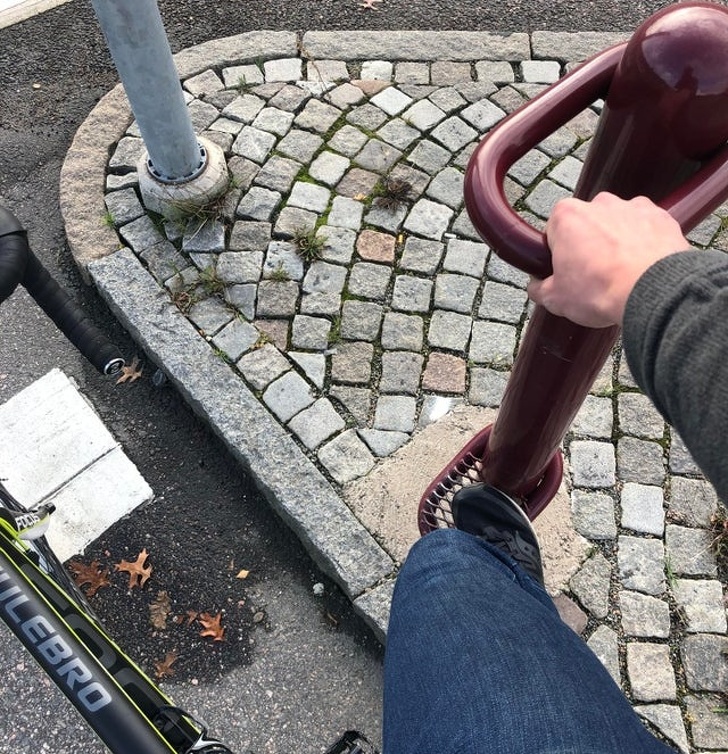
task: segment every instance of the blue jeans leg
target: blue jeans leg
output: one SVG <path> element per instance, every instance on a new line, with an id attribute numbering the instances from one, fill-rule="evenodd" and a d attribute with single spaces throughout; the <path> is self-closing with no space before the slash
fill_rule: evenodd
<path id="1" fill-rule="evenodd" d="M 414 545 L 399 576 L 394 592 L 385 659 L 384 710 L 384 754 L 667 754 L 674 751 L 648 732 L 614 681 L 580 637 L 562 622 L 548 594 L 506 554 L 477 538 L 455 529 L 432 532 Z"/>

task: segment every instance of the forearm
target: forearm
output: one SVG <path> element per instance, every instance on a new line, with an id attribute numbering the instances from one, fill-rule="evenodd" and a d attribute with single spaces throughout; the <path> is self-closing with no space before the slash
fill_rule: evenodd
<path id="1" fill-rule="evenodd" d="M 725 440 L 728 424 L 728 254 L 712 252 L 689 252 L 670 256 L 657 262 L 639 279 L 628 299 L 624 320 L 623 343 L 629 366 L 639 385 L 652 400 L 668 422 L 677 429 L 698 464 L 716 488 L 720 498 L 728 499 L 728 459 L 725 452 Z"/>

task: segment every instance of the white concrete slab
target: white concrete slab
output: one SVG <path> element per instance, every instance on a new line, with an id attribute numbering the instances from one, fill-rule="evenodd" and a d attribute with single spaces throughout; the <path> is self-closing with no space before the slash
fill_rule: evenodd
<path id="1" fill-rule="evenodd" d="M 68 0 L 0 0 L 0 28 L 4 28 L 20 22 L 62 4 L 70 1 Z"/>
<path id="2" fill-rule="evenodd" d="M 153 496 L 152 490 L 109 432 L 91 406 L 64 373 L 55 369 L 0 406 L 0 475 L 9 491 L 24 504 L 32 505 L 42 501 L 53 501 L 57 507 L 48 537 L 57 554 L 64 559 L 80 552 L 117 520 Z"/>

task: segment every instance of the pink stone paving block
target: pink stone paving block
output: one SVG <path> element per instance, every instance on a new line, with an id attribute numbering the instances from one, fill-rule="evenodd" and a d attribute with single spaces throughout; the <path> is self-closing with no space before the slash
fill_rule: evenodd
<path id="1" fill-rule="evenodd" d="M 430 355 L 423 377 L 422 385 L 424 390 L 447 393 L 463 394 L 465 390 L 466 364 L 464 358 L 436 352 Z"/>
<path id="2" fill-rule="evenodd" d="M 289 321 L 285 320 L 257 320 L 253 323 L 260 331 L 269 337 L 273 344 L 283 351 L 287 350 L 288 342 Z"/>
<path id="3" fill-rule="evenodd" d="M 359 255 L 362 259 L 390 264 L 394 263 L 396 238 L 394 236 L 376 231 L 368 230 L 362 231 L 357 240 L 356 248 Z"/>

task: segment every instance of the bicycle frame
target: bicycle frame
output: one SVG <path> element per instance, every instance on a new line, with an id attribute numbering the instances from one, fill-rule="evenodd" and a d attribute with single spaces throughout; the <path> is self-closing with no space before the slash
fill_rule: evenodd
<path id="1" fill-rule="evenodd" d="M 113 754 L 140 752 L 147 754 L 165 754 L 198 751 L 229 751 L 218 742 L 207 738 L 204 728 L 175 706 L 104 632 L 100 625 L 73 602 L 33 561 L 31 552 L 7 523 L 0 519 L 0 617 L 69 700 Z"/>

